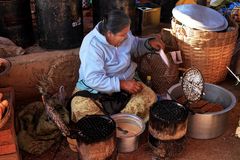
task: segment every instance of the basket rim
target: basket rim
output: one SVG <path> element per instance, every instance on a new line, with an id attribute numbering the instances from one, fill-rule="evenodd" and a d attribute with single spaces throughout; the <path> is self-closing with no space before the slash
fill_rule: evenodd
<path id="1" fill-rule="evenodd" d="M 231 35 L 236 32 L 238 36 L 238 31 L 239 27 L 238 23 L 235 21 L 230 17 L 226 17 L 227 21 L 228 21 L 229 25 L 226 30 L 230 27 L 232 27 L 234 28 L 229 31 L 206 31 L 193 28 L 191 28 L 185 25 L 181 24 L 178 24 L 182 22 L 180 22 L 173 17 L 171 21 L 171 32 L 174 36 L 177 33 L 180 28 L 185 30 L 185 32 L 192 32 L 188 34 L 192 36 L 190 37 L 194 37 L 195 34 L 199 34 L 203 35 L 200 37 L 208 37 L 210 35 L 219 35 L 224 36 Z M 236 36 L 236 34 L 233 35 Z"/>

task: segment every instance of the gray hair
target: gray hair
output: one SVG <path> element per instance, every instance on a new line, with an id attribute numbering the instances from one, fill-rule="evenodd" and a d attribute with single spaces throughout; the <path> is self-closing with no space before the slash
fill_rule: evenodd
<path id="1" fill-rule="evenodd" d="M 113 32 L 111 33 L 115 34 L 119 32 L 123 29 L 130 24 L 130 18 L 125 14 L 123 10 L 117 9 L 113 9 L 115 10 L 111 10 L 107 15 L 106 14 L 102 22 L 102 29 L 101 27 L 102 33 L 106 33 L 108 31 Z"/>

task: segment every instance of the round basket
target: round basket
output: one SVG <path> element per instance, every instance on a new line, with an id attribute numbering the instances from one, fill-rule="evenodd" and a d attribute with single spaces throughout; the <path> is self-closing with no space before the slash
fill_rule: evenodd
<path id="1" fill-rule="evenodd" d="M 159 55 L 155 53 L 148 53 L 140 58 L 138 61 L 138 66 L 137 70 L 140 78 L 143 82 L 146 82 L 147 75 L 152 77 L 152 88 L 156 93 L 160 94 L 164 94 L 173 84 L 177 83 L 179 79 L 178 76 L 179 72 L 178 69 L 178 65 L 173 63 L 172 59 L 171 59 L 169 54 L 167 54 L 168 59 L 170 64 L 169 67 L 165 64 Z"/>
<path id="2" fill-rule="evenodd" d="M 9 105 L 3 114 L 3 117 L 0 121 L 0 128 L 4 127 L 4 126 L 8 121 L 10 117 L 12 110 L 11 112 L 11 108 Z"/>
<path id="3" fill-rule="evenodd" d="M 229 66 L 231 59 L 235 46 L 238 34 L 238 24 L 232 20 L 228 19 L 229 26 L 226 30 L 221 32 L 203 31 L 187 27 L 183 25 L 175 19 L 173 18 L 171 22 L 171 26 L 172 28 L 171 33 L 176 39 L 179 50 L 181 49 L 183 62 L 182 67 L 187 69 L 191 67 L 195 67 L 199 69 L 203 75 L 205 82 L 212 83 L 216 83 L 224 80 L 227 74 L 226 66 Z"/>

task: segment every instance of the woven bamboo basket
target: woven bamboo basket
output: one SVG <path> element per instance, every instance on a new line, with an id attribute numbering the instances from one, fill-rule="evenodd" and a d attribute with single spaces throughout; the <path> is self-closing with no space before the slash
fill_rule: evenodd
<path id="1" fill-rule="evenodd" d="M 161 95 L 162 94 L 166 94 L 166 92 L 172 85 L 176 84 L 179 80 L 179 68 L 178 70 L 179 65 L 174 63 L 171 56 L 169 52 L 178 50 L 176 42 L 174 41 L 169 28 L 163 28 L 162 27 L 161 32 L 154 34 L 146 36 L 149 37 L 154 37 L 158 40 L 162 40 L 165 44 L 165 48 L 164 51 L 169 61 L 169 66 L 167 66 L 161 58 L 159 54 L 152 52 L 154 53 L 147 53 L 144 55 L 140 57 L 133 59 L 138 65 L 137 69 L 139 77 L 145 84 L 147 80 L 147 76 L 151 76 L 152 84 L 152 88 L 154 92 Z"/>
<path id="2" fill-rule="evenodd" d="M 179 76 L 178 78 L 179 73 L 178 69 L 178 65 L 173 63 L 173 62 L 169 54 L 166 54 L 170 63 L 169 67 L 165 64 L 159 55 L 155 53 L 149 53 L 139 58 L 141 59 L 138 60 L 138 66 L 137 70 L 140 78 L 143 82 L 146 82 L 147 75 L 152 77 L 152 88 L 156 93 L 160 94 L 164 94 L 171 86 L 179 81 Z"/>
<path id="3" fill-rule="evenodd" d="M 227 31 L 217 32 L 204 31 L 193 29 L 183 25 L 175 19 L 173 18 L 171 22 L 171 28 L 172 26 L 171 33 L 175 37 L 179 49 L 182 53 L 183 62 L 182 67 L 185 68 L 196 67 L 202 72 L 205 82 L 213 83 L 217 83 L 223 81 L 227 75 L 227 71 L 226 66 L 230 65 L 231 58 L 234 50 L 238 34 L 238 24 L 230 19 L 228 20 L 229 26 L 226 30 Z"/>

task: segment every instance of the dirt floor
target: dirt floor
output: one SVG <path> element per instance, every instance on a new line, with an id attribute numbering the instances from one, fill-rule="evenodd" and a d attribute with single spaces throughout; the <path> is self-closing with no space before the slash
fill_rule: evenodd
<path id="1" fill-rule="evenodd" d="M 206 140 L 193 139 L 188 136 L 186 137 L 187 141 L 185 148 L 178 156 L 171 159 L 176 160 L 240 160 L 240 139 L 235 137 L 235 132 L 238 122 L 240 115 L 240 86 L 234 86 L 234 79 L 229 79 L 218 85 L 223 86 L 223 87 L 232 91 L 237 98 L 237 104 L 234 109 L 229 112 L 229 116 L 227 129 L 224 134 L 214 139 Z M 23 160 L 77 160 L 77 155 L 75 152 L 71 151 L 65 138 L 63 136 L 60 143 L 54 145 L 51 149 L 40 156 L 36 156 L 28 154 L 21 151 Z M 144 133 L 140 140 L 139 148 L 135 151 L 131 153 L 126 154 L 118 153 L 118 160 L 152 160 L 154 159 L 150 148 L 147 141 L 147 135 L 148 134 Z"/>
<path id="2" fill-rule="evenodd" d="M 238 122 L 240 115 L 240 83 L 238 86 L 234 86 L 235 80 L 229 78 L 220 84 L 219 85 L 233 92 L 237 99 L 237 104 L 234 109 L 229 112 L 229 116 L 227 129 L 224 134 L 214 139 L 206 140 L 202 140 L 190 138 L 187 134 L 186 138 L 187 142 L 183 151 L 176 157 L 171 160 L 240 160 L 240 139 L 235 137 L 235 132 Z M 62 137 L 61 141 L 53 146 L 50 150 L 39 156 L 31 155 L 22 151 L 21 150 L 22 159 L 25 160 L 74 160 L 78 159 L 77 153 L 71 151 L 69 147 L 65 137 Z M 126 154 L 118 153 L 118 160 L 154 160 L 152 153 L 147 141 L 147 130 L 140 139 L 139 148 L 135 151 L 131 153 Z M 87 31 L 93 26 L 90 25 L 84 28 L 88 28 Z M 88 21 L 90 19 L 85 19 Z"/>

